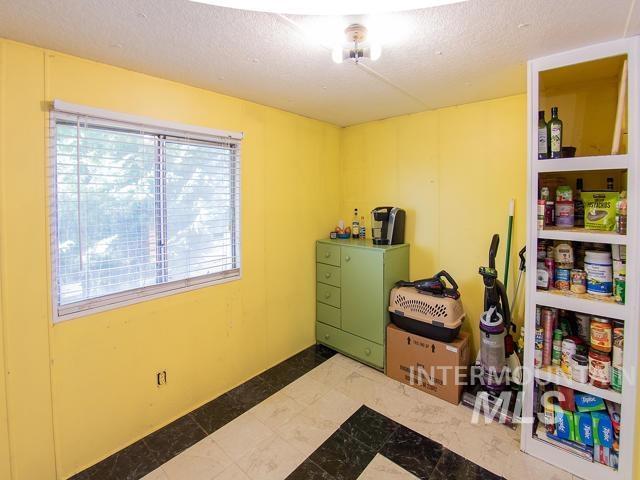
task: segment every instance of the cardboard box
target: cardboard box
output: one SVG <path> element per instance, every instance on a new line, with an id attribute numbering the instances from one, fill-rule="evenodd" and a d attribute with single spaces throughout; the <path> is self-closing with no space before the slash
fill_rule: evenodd
<path id="1" fill-rule="evenodd" d="M 469 351 L 468 336 L 465 332 L 460 333 L 457 339 L 450 343 L 441 342 L 409 333 L 390 323 L 387 328 L 387 376 L 394 379 L 454 404 L 459 403 L 467 376 L 469 364 Z"/>

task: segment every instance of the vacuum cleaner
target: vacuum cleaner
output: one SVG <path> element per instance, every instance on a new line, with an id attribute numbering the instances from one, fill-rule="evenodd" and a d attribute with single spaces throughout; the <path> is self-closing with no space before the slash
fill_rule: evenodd
<path id="1" fill-rule="evenodd" d="M 499 279 L 495 264 L 500 239 L 498 234 L 493 234 L 489 250 L 489 266 L 479 268 L 479 273 L 482 277 L 485 290 L 484 295 L 484 310 L 480 318 L 480 349 L 476 363 L 481 379 L 481 383 L 468 386 L 462 397 L 462 403 L 472 409 L 477 407 L 477 398 L 481 395 L 491 411 L 498 411 L 499 422 L 514 429 L 521 419 L 515 417 L 514 412 L 521 411 L 517 407 L 518 395 L 511 395 L 508 400 L 509 404 L 503 409 L 503 398 L 499 395 L 510 390 L 517 386 L 510 383 L 514 372 L 521 372 L 519 359 L 513 350 L 515 346 L 511 332 L 516 330 L 512 319 L 511 310 L 506 288 Z M 523 248 L 520 252 L 520 279 L 525 268 Z M 517 297 L 520 281 L 517 282 L 515 297 Z M 491 412 L 483 411 L 486 416 Z M 515 304 L 518 298 L 513 298 Z"/>
<path id="2" fill-rule="evenodd" d="M 421 292 L 436 296 L 442 296 L 452 298 L 456 301 L 460 296 L 457 284 L 450 274 L 444 270 L 442 270 L 433 277 L 417 280 L 412 282 L 408 281 L 400 281 L 396 283 L 395 287 L 412 287 Z M 443 278 L 447 280 L 451 286 L 448 288 Z"/>
<path id="3" fill-rule="evenodd" d="M 489 267 L 480 267 L 479 272 L 482 277 L 485 288 L 484 297 L 484 311 L 480 318 L 480 363 L 485 387 L 489 392 L 496 393 L 502 391 L 508 386 L 509 378 L 509 371 L 507 361 L 508 357 L 514 353 L 514 344 L 511 330 L 515 328 L 512 322 L 509 302 L 505 286 L 498 278 L 498 273 L 495 266 L 495 260 L 499 244 L 499 235 L 494 233 L 489 250 Z"/>

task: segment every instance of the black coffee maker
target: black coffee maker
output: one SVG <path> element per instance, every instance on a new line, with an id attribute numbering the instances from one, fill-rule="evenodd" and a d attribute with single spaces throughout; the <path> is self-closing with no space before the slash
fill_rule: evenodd
<path id="1" fill-rule="evenodd" d="M 372 237 L 374 245 L 391 245 L 404 243 L 404 238 L 405 220 L 406 214 L 404 210 L 396 207 L 377 207 L 372 210 Z"/>

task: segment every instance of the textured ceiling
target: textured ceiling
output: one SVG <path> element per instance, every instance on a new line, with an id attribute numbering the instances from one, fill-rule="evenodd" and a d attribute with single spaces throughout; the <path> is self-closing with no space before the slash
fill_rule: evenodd
<path id="1" fill-rule="evenodd" d="M 231 95 L 341 125 L 347 125 L 435 108 L 525 92 L 526 60 L 564 50 L 640 33 L 640 3 L 633 8 L 634 0 L 478 0 L 372 18 L 351 17 L 345 18 L 286 16 L 224 8 L 182 0 L 0 0 L 0 36 L 64 52 Z M 313 34 L 360 19 L 370 26 L 383 25 L 377 33 L 396 33 L 382 37 L 383 53 L 380 60 L 360 66 L 332 63 L 326 40 L 318 42 Z"/>

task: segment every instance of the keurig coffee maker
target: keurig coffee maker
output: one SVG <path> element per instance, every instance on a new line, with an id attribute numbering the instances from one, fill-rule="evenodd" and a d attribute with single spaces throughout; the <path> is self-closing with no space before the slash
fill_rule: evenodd
<path id="1" fill-rule="evenodd" d="M 372 210 L 372 237 L 374 245 L 391 245 L 404 243 L 405 214 L 405 210 L 395 207 L 378 207 Z"/>

